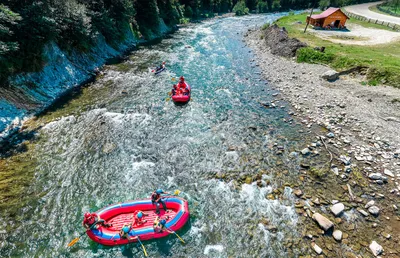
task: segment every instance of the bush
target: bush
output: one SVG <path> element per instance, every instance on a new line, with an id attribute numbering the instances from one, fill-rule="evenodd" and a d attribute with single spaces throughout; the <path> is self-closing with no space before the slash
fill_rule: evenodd
<path id="1" fill-rule="evenodd" d="M 331 63 L 334 59 L 334 55 L 329 53 L 323 53 L 319 51 L 317 51 L 311 48 L 307 47 L 308 48 L 302 48 L 298 49 L 296 54 L 297 56 L 297 61 L 300 62 L 326 64 Z"/>
<path id="2" fill-rule="evenodd" d="M 244 0 L 240 0 L 242 1 L 236 2 L 238 3 L 234 6 L 233 11 L 237 16 L 240 16 L 249 14 L 249 8 L 247 8 Z"/>

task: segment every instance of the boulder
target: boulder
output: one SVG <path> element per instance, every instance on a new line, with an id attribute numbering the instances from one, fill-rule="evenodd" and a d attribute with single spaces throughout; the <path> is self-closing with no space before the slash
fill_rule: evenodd
<path id="1" fill-rule="evenodd" d="M 321 75 L 321 79 L 322 78 L 328 81 L 334 81 L 338 79 L 339 77 L 339 73 L 333 70 L 328 70 L 330 71 L 327 71 Z"/>
<path id="2" fill-rule="evenodd" d="M 338 216 L 343 212 L 345 207 L 344 204 L 340 203 L 337 203 L 333 205 L 333 207 L 332 205 L 330 209 L 332 213 L 336 216 Z"/>
<path id="3" fill-rule="evenodd" d="M 373 256 L 377 256 L 381 254 L 382 254 L 383 250 L 384 251 L 383 247 L 376 242 L 377 241 L 372 241 L 369 247 L 372 252 L 375 255 Z"/>
<path id="4" fill-rule="evenodd" d="M 324 231 L 327 231 L 335 225 L 328 219 L 322 215 L 318 213 L 315 213 L 312 217 Z"/>

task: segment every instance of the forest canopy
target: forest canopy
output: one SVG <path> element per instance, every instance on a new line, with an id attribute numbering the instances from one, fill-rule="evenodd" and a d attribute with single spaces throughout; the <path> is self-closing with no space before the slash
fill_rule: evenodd
<path id="1" fill-rule="evenodd" d="M 216 13 L 225 13 L 234 10 L 239 16 L 251 12 L 266 12 L 283 11 L 291 9 L 304 9 L 312 6 L 318 7 L 319 2 L 314 2 L 310 0 L 17 0 L 3 0 L 0 6 L 0 82 L 5 80 L 9 75 L 25 71 L 39 71 L 43 65 L 42 53 L 45 44 L 52 41 L 67 52 L 72 49 L 86 51 L 94 44 L 94 40 L 101 34 L 110 45 L 118 43 L 124 36 L 127 30 L 131 29 L 138 35 L 143 35 L 145 38 L 159 33 L 160 18 L 164 21 L 167 26 L 172 26 L 185 21 L 211 17 Z M 352 0 L 321 0 L 321 7 L 348 5 L 360 1 Z"/>

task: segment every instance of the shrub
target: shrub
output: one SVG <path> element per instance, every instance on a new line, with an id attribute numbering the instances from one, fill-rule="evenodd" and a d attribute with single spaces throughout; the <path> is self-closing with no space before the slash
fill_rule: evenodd
<path id="1" fill-rule="evenodd" d="M 234 6 L 233 11 L 237 16 L 240 16 L 249 14 L 249 8 L 247 8 L 244 0 L 240 0 L 242 1 L 236 2 L 238 3 Z"/>
<path id="2" fill-rule="evenodd" d="M 334 59 L 334 55 L 329 53 L 323 53 L 319 51 L 317 51 L 311 48 L 307 47 L 308 48 L 301 48 L 297 50 L 297 60 L 298 62 L 315 63 L 321 63 L 326 64 L 331 63 Z"/>

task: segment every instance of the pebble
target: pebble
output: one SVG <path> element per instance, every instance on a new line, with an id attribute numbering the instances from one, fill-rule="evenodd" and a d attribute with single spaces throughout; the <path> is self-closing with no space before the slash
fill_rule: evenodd
<path id="1" fill-rule="evenodd" d="M 369 201 L 365 206 L 366 210 L 367 209 L 370 207 L 375 205 L 375 201 L 373 200 Z"/>
<path id="2" fill-rule="evenodd" d="M 326 135 L 328 138 L 334 138 L 335 137 L 334 133 L 331 132 Z"/>
<path id="3" fill-rule="evenodd" d="M 384 174 L 391 177 L 395 177 L 395 176 L 390 170 L 386 169 L 384 169 Z"/>
<path id="4" fill-rule="evenodd" d="M 317 254 L 321 254 L 323 250 L 316 244 L 314 242 L 311 244 L 313 248 Z"/>
<path id="5" fill-rule="evenodd" d="M 310 154 L 310 149 L 308 148 L 304 148 L 306 149 L 301 150 L 302 155 L 306 155 Z"/>
<path id="6" fill-rule="evenodd" d="M 379 215 L 380 209 L 376 206 L 372 206 L 368 208 L 368 210 L 372 215 L 377 216 Z"/>
<path id="7" fill-rule="evenodd" d="M 372 241 L 369 247 L 373 254 L 376 256 L 380 255 L 384 251 L 383 247 L 376 242 L 377 241 Z"/>
<path id="8" fill-rule="evenodd" d="M 345 207 L 344 204 L 340 203 L 336 203 L 338 204 L 334 204 L 333 207 L 332 205 L 330 209 L 332 213 L 336 216 L 338 216 L 343 212 Z"/>
<path id="9" fill-rule="evenodd" d="M 343 232 L 339 230 L 335 230 L 333 233 L 333 236 L 336 241 L 341 241 L 343 233 L 341 233 Z"/>
<path id="10" fill-rule="evenodd" d="M 367 176 L 372 180 L 382 180 L 382 174 L 380 173 L 372 173 Z"/>
<path id="11" fill-rule="evenodd" d="M 324 231 L 327 231 L 335 225 L 328 219 L 322 215 L 318 213 L 315 213 L 312 217 L 319 225 Z"/>

